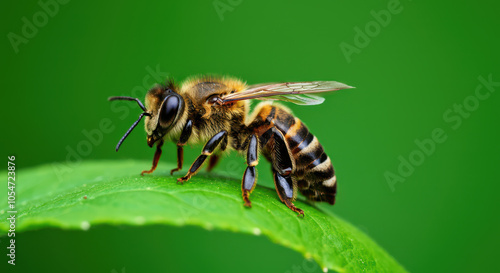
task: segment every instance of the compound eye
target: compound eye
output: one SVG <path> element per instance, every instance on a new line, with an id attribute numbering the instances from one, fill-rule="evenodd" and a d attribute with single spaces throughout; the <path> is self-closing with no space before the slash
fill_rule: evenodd
<path id="1" fill-rule="evenodd" d="M 160 111 L 159 122 L 161 126 L 165 128 L 170 126 L 174 121 L 176 117 L 180 107 L 180 100 L 177 96 L 173 95 L 170 95 L 165 98 L 164 102 Z"/>

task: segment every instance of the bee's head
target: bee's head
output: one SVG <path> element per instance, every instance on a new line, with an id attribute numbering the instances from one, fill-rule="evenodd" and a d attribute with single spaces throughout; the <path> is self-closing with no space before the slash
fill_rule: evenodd
<path id="1" fill-rule="evenodd" d="M 172 82 L 168 82 L 167 85 L 158 85 L 149 90 L 146 96 L 146 108 L 138 98 L 126 97 L 110 97 L 109 100 L 127 100 L 136 101 L 143 111 L 136 122 L 134 123 L 120 140 L 116 147 L 117 152 L 122 143 L 130 133 L 137 125 L 144 116 L 146 116 L 145 124 L 145 128 L 147 135 L 147 144 L 151 147 L 159 140 L 163 138 L 176 124 L 182 115 L 185 106 L 184 99 L 175 91 L 177 89 Z"/>
<path id="2" fill-rule="evenodd" d="M 150 116 L 146 117 L 145 124 L 145 128 L 147 135 L 147 142 L 150 147 L 159 140 L 163 138 L 176 124 L 182 115 L 185 105 L 183 97 L 176 92 L 176 89 L 172 82 L 165 86 L 156 86 L 149 90 L 146 96 L 146 107 Z"/>

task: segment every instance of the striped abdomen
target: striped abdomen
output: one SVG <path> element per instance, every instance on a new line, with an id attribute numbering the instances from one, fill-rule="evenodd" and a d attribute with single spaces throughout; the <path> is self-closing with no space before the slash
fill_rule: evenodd
<path id="1" fill-rule="evenodd" d="M 275 105 L 264 105 L 260 110 L 257 118 L 268 122 L 282 132 L 295 163 L 294 169 L 292 175 L 301 193 L 311 200 L 327 202 L 334 205 L 336 192 L 336 179 L 331 161 L 318 140 L 299 119 L 290 114 L 286 109 Z"/>

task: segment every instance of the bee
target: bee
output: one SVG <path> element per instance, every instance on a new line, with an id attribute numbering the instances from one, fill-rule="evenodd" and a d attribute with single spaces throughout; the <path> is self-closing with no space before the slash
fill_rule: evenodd
<path id="1" fill-rule="evenodd" d="M 141 175 L 152 173 L 156 168 L 162 152 L 162 145 L 167 141 L 174 141 L 177 146 L 177 168 L 171 170 L 170 174 L 181 170 L 183 166 L 183 147 L 187 144 L 205 143 L 202 152 L 191 165 L 186 175 L 177 179 L 177 183 L 184 183 L 199 171 L 208 157 L 208 171 L 218 163 L 221 153 L 234 150 L 246 155 L 246 169 L 243 175 L 241 187 L 245 207 L 251 207 L 250 195 L 256 185 L 256 169 L 260 153 L 271 163 L 275 187 L 280 200 L 291 210 L 303 216 L 305 212 L 293 204 L 299 190 L 308 200 L 326 202 L 332 205 L 335 203 L 337 180 L 331 161 L 319 141 L 299 118 L 295 117 L 288 108 L 268 101 L 278 100 L 303 105 L 313 105 L 322 103 L 325 99 L 312 94 L 353 88 L 345 84 L 333 81 L 293 82 L 249 85 L 237 78 L 212 76 L 198 76 L 186 80 L 179 86 L 172 80 L 167 80 L 166 84 L 155 86 L 146 93 L 145 105 L 137 98 L 119 96 L 109 98 L 110 101 L 119 100 L 136 101 L 143 111 L 117 144 L 116 151 L 144 116 L 148 147 L 156 146 L 152 167 L 148 170 L 142 171 Z M 257 105 L 250 115 L 249 103 L 250 99 L 265 100 Z"/>

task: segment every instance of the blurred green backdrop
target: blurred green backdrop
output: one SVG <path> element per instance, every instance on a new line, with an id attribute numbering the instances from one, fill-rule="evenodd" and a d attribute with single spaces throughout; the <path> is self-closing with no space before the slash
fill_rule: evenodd
<path id="1" fill-rule="evenodd" d="M 151 159 L 154 151 L 147 147 L 143 130 L 136 130 L 127 140 L 119 153 L 114 152 L 115 144 L 139 114 L 138 106 L 126 103 L 114 105 L 128 110 L 116 111 L 105 98 L 114 95 L 131 95 L 143 97 L 147 89 L 168 74 L 180 80 L 192 74 L 213 73 L 234 75 L 251 83 L 281 81 L 338 80 L 358 88 L 328 95 L 325 104 L 312 107 L 290 106 L 319 139 L 334 162 L 339 182 L 338 202 L 334 207 L 323 206 L 355 224 L 378 242 L 411 272 L 485 272 L 497 270 L 500 221 L 498 215 L 500 185 L 495 171 L 500 159 L 499 103 L 498 84 L 485 85 L 480 78 L 495 82 L 500 81 L 499 3 L 491 0 L 460 4 L 455 1 L 277 1 L 211 0 L 207 1 L 139 1 L 128 3 L 120 1 L 62 1 L 46 10 L 36 1 L 1 2 L 2 113 L 3 121 L 1 155 L 16 155 L 20 180 L 26 167 L 57 162 L 69 165 L 92 159 Z M 55 272 L 156 272 L 181 270 L 212 272 L 291 272 L 295 265 L 302 266 L 303 258 L 298 254 L 270 243 L 267 239 L 191 228 L 181 229 L 164 227 L 132 228 L 98 227 L 87 232 L 48 230 L 25 233 L 18 245 L 19 269 L 50 268 Z M 83 153 L 77 150 L 88 139 L 83 130 L 94 133 L 103 119 L 112 121 L 112 129 Z M 232 154 L 219 165 L 216 172 L 243 173 L 245 161 Z M 272 186 L 267 164 L 260 164 L 260 185 Z M 428 140 L 436 128 L 445 133 L 445 140 L 432 146 Z M 166 147 L 162 160 L 175 162 L 174 144 Z M 200 145 L 187 150 L 186 165 L 200 152 Z M 209 252 L 221 253 L 215 259 L 206 259 Z M 427 143 L 423 152 L 416 143 Z M 138 173 L 150 166 L 137 166 Z"/>

